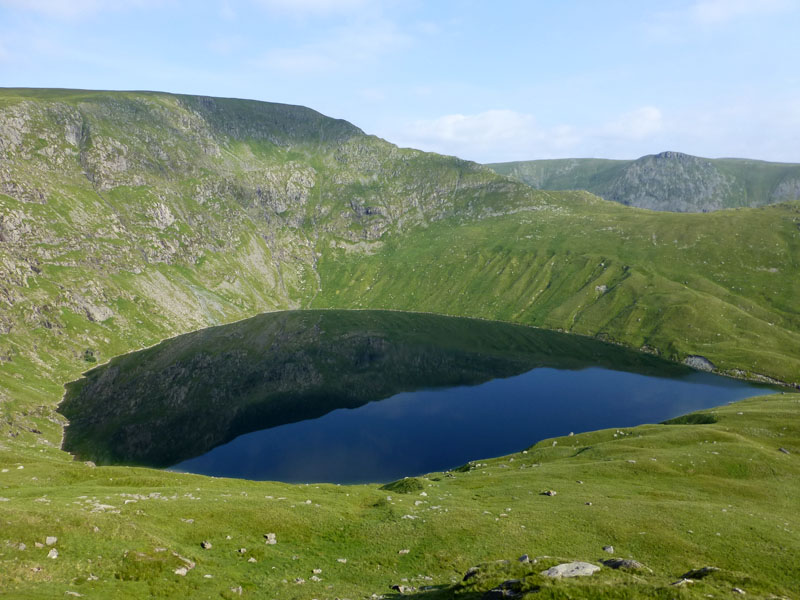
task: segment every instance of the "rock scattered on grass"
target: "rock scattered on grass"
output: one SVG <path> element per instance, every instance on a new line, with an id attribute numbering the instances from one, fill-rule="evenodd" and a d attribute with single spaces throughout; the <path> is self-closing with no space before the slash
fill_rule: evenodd
<path id="1" fill-rule="evenodd" d="M 600 570 L 600 567 L 586 562 L 577 561 L 569 563 L 563 563 L 541 572 L 541 575 L 552 578 L 565 578 L 589 576 Z"/>
<path id="2" fill-rule="evenodd" d="M 212 547 L 211 541 L 203 540 L 200 545 L 202 549 L 207 550 L 211 549 Z"/>
<path id="3" fill-rule="evenodd" d="M 404 555 L 409 553 L 411 551 L 408 549 L 402 549 L 397 553 L 400 555 Z"/>
<path id="4" fill-rule="evenodd" d="M 526 554 L 524 554 L 518 558 L 518 561 L 521 563 L 526 564 L 530 562 L 530 559 L 528 555 Z"/>
<path id="5" fill-rule="evenodd" d="M 59 555 L 58 551 L 54 548 L 52 548 L 48 553 L 47 557 L 51 559 L 57 559 Z"/>
<path id="6" fill-rule="evenodd" d="M 499 586 L 488 591 L 482 596 L 481 600 L 497 600 L 514 599 L 522 597 L 521 588 L 521 582 L 517 579 L 503 581 Z"/>
<path id="7" fill-rule="evenodd" d="M 791 454 L 790 451 L 783 447 L 780 447 L 779 450 L 781 452 L 788 455 Z"/>
<path id="8" fill-rule="evenodd" d="M 632 559 L 612 558 L 601 561 L 604 566 L 614 569 L 619 569 L 638 570 L 645 569 L 643 565 L 637 561 Z"/>
<path id="9" fill-rule="evenodd" d="M 317 575 L 322 573 L 322 569 L 320 569 L 316 568 L 312 570 L 312 571 L 313 574 Z"/>
<path id="10" fill-rule="evenodd" d="M 541 493 L 543 494 L 540 495 L 550 496 L 550 497 L 558 495 L 557 494 L 557 492 L 553 490 L 547 490 Z"/>
<path id="11" fill-rule="evenodd" d="M 248 557 L 248 562 L 251 563 L 256 563 L 257 561 L 254 557 L 250 557 L 249 559 Z"/>
<path id="12" fill-rule="evenodd" d="M 57 537 L 53 536 L 47 536 L 45 542 L 46 546 L 51 546 L 57 543 Z"/>
<path id="13" fill-rule="evenodd" d="M 230 589 L 231 592 L 240 596 L 242 595 L 243 591 L 243 590 L 242 586 L 239 586 L 230 588 Z"/>
<path id="14" fill-rule="evenodd" d="M 301 585 L 305 583 L 305 581 L 303 578 L 297 577 L 299 578 L 295 578 L 294 583 L 296 584 Z"/>
<path id="15" fill-rule="evenodd" d="M 264 533 L 265 543 L 268 545 L 275 545 L 277 542 L 276 534 L 274 533 L 266 533 L 265 535 Z"/>
<path id="16" fill-rule="evenodd" d="M 614 547 L 610 545 L 608 545 L 603 547 L 603 551 L 608 553 L 610 554 L 614 554 Z"/>
<path id="17" fill-rule="evenodd" d="M 393 585 L 392 584 L 391 589 L 396 591 L 400 594 L 405 594 L 410 593 L 416 590 L 416 588 L 410 586 L 400 585 Z"/>
<path id="18" fill-rule="evenodd" d="M 337 562 L 344 564 L 348 563 L 347 562 L 347 559 L 345 558 L 337 558 Z"/>
<path id="19" fill-rule="evenodd" d="M 186 567 L 180 567 L 176 569 L 175 568 L 174 573 L 177 575 L 182 576 L 186 576 L 188 572 L 188 568 Z"/>
<path id="20" fill-rule="evenodd" d="M 678 587 L 682 587 L 686 585 L 694 583 L 695 582 L 691 579 L 681 578 L 683 579 L 681 579 L 670 584 L 670 585 Z"/>
<path id="21" fill-rule="evenodd" d="M 247 551 L 247 549 L 245 548 L 239 548 L 238 553 L 241 554 L 245 554 Z"/>
<path id="22" fill-rule="evenodd" d="M 736 587 L 735 586 L 732 590 L 733 593 L 745 595 L 746 593 L 743 589 Z"/>
<path id="23" fill-rule="evenodd" d="M 683 579 L 702 579 L 711 574 L 720 570 L 719 568 L 711 566 L 707 566 L 699 569 L 690 570 L 680 577 Z"/>
<path id="24" fill-rule="evenodd" d="M 311 581 L 316 582 L 320 582 L 321 580 L 321 578 L 315 575 L 312 575 L 310 578 Z"/>

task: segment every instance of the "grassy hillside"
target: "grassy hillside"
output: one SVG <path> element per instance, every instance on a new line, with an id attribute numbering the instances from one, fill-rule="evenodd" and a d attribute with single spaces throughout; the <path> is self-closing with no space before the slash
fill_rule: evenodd
<path id="1" fill-rule="evenodd" d="M 516 178 L 537 189 L 552 190 L 587 190 L 604 198 L 627 205 L 663 211 L 702 212 L 745 206 L 754 207 L 800 199 L 800 165 L 741 159 L 709 159 L 673 152 L 665 152 L 660 154 L 645 156 L 635 160 L 573 159 L 542 160 L 489 164 L 498 173 Z"/>
<path id="2" fill-rule="evenodd" d="M 647 426 L 622 439 L 605 432 L 539 447 L 521 470 L 504 458 L 485 462 L 492 467 L 421 482 L 436 501 L 417 509 L 374 486 L 318 488 L 210 479 L 141 469 L 85 466 L 60 449 L 64 420 L 55 410 L 65 383 L 99 362 L 179 333 L 283 308 L 394 308 L 505 320 L 592 335 L 676 360 L 703 354 L 726 373 L 798 382 L 800 347 L 800 247 L 800 203 L 693 215 L 655 213 L 620 206 L 581 192 L 543 192 L 456 158 L 402 149 L 303 107 L 153 93 L 56 90 L 0 90 L 0 512 L 0 593 L 13 598 L 62 596 L 71 590 L 93 597 L 238 597 L 238 585 L 251 597 L 366 597 L 405 577 L 420 585 L 450 585 L 476 562 L 529 554 L 593 560 L 609 541 L 654 570 L 634 577 L 605 570 L 595 581 L 623 582 L 630 594 L 697 596 L 726 593 L 735 584 L 755 594 L 788 595 L 798 578 L 791 558 L 796 546 L 797 401 L 788 395 L 719 410 L 717 425 Z M 691 589 L 664 588 L 685 571 L 708 562 L 725 570 Z M 440 592 L 478 598 L 491 577 L 469 588 Z M 54 534 L 58 559 L 34 544 Z M 197 563 L 184 577 L 173 572 L 186 563 L 172 552 Z M 602 513 L 581 513 L 588 493 Z M 279 544 L 267 547 L 262 535 L 277 532 Z M 547 583 L 542 590 L 554 597 L 568 593 Z M 703 444 L 717 441 L 721 453 L 708 455 Z M 322 582 L 310 582 L 312 568 L 323 568 Z M 555 499 L 537 495 L 547 487 L 560 491 Z M 203 538 L 214 542 L 209 552 L 198 548 Z"/>

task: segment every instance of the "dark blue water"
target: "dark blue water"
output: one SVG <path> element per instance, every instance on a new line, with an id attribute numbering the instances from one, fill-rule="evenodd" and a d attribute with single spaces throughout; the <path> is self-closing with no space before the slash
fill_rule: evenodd
<path id="1" fill-rule="evenodd" d="M 499 456 L 521 450 L 544 438 L 613 427 L 628 427 L 646 423 L 655 423 L 700 409 L 712 407 L 762 393 L 765 388 L 692 370 L 679 377 L 660 377 L 593 367 L 580 370 L 537 368 L 523 374 L 480 384 L 402 393 L 352 409 L 338 409 L 318 418 L 245 434 L 198 457 L 176 464 L 173 470 L 228 477 L 295 482 L 334 482 L 339 483 L 384 482 L 407 476 L 449 469 L 476 459 Z"/>
<path id="2" fill-rule="evenodd" d="M 118 357 L 69 385 L 59 410 L 69 419 L 63 447 L 82 459 L 104 464 L 144 465 L 218 476 L 293 482 L 380 482 L 457 467 L 467 462 L 520 451 L 545 438 L 599 429 L 660 422 L 689 412 L 772 391 L 768 388 L 692 370 L 686 366 L 588 338 L 503 323 L 420 314 L 376 311 L 292 311 L 270 314 L 173 338 L 146 350 Z"/>

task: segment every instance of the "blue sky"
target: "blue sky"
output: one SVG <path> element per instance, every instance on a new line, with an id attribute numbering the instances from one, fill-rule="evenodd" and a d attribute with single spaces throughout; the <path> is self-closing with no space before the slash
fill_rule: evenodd
<path id="1" fill-rule="evenodd" d="M 566 157 L 631 158 L 668 149 L 711 157 L 736 156 L 800 163 L 800 0 L 563 0 L 491 1 L 409 0 L 197 0 L 0 0 L 0 86 L 64 87 L 102 89 L 144 89 L 248 98 L 306 105 L 331 116 L 347 119 L 367 131 L 399 144 L 456 155 L 481 162 Z"/>

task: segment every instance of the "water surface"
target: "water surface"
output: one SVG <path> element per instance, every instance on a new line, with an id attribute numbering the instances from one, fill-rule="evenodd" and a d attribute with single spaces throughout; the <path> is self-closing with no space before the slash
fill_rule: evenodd
<path id="1" fill-rule="evenodd" d="M 456 467 L 468 461 L 519 451 L 544 438 L 604 428 L 652 423 L 769 391 L 761 386 L 708 374 L 592 339 L 500 323 L 418 314 L 375 311 L 303 311 L 265 314 L 242 322 L 184 335 L 143 351 L 119 357 L 70 385 L 60 410 L 71 420 L 65 435 L 65 449 L 102 464 L 138 464 L 219 476 L 299 482 L 379 482 Z"/>

